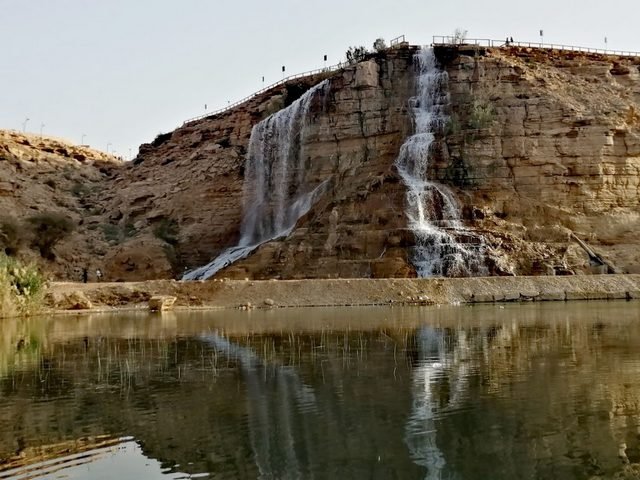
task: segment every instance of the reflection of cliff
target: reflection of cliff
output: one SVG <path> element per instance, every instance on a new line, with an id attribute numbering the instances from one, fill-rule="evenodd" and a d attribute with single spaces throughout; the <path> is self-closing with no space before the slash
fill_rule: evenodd
<path id="1" fill-rule="evenodd" d="M 213 334 L 205 336 L 203 340 L 212 345 L 223 354 L 238 361 L 246 382 L 248 423 L 253 455 L 259 474 L 259 478 L 295 479 L 309 477 L 310 473 L 307 468 L 310 463 L 309 456 L 313 454 L 314 444 L 311 430 L 306 419 L 317 410 L 314 390 L 303 384 L 294 368 L 279 366 L 268 366 L 251 349 L 233 344 L 223 337 Z"/>
<path id="2" fill-rule="evenodd" d="M 289 477 L 350 478 L 462 478 L 466 479 L 557 478 L 586 478 L 590 475 L 609 475 L 625 461 L 640 462 L 637 426 L 640 422 L 640 392 L 638 388 L 640 318 L 632 303 L 573 304 L 571 311 L 562 305 L 541 305 L 439 309 L 349 310 L 348 316 L 361 316 L 374 330 L 326 330 L 319 321 L 317 330 L 303 333 L 288 332 L 279 322 L 274 332 L 263 318 L 254 325 L 260 334 L 249 334 L 252 327 L 214 338 L 215 328 L 205 322 L 189 323 L 189 316 L 163 327 L 144 318 L 118 323 L 105 318 L 90 328 L 76 317 L 44 329 L 39 355 L 0 375 L 0 461 L 35 446 L 103 434 L 135 437 L 147 456 L 160 459 L 166 468 L 180 464 L 191 473 L 210 472 L 225 478 Z M 84 329 L 83 336 L 65 335 L 57 328 L 69 321 L 67 331 Z M 389 315 L 395 327 L 380 322 Z M 174 325 L 185 325 L 184 335 Z M 306 313 L 310 322 L 318 313 Z"/>
<path id="3" fill-rule="evenodd" d="M 370 348 L 367 334 L 345 336 L 314 334 L 290 338 L 296 348 L 285 337 L 273 336 L 235 339 L 233 354 L 225 344 L 212 345 L 192 337 L 165 340 L 121 339 L 93 337 L 49 345 L 33 369 L 23 369 L 0 380 L 0 460 L 33 444 L 49 444 L 86 435 L 130 435 L 140 442 L 146 455 L 163 460 L 165 467 L 179 464 L 193 474 L 206 471 L 230 478 L 297 478 L 311 472 L 318 478 L 334 478 L 344 471 L 354 479 L 375 466 L 379 478 L 388 478 L 389 472 L 404 471 L 415 477 L 418 468 L 412 465 L 401 440 L 403 419 L 409 400 L 401 378 L 394 384 L 394 364 L 369 364 L 365 360 Z M 341 357 L 335 356 L 338 343 L 343 350 Z M 401 367 L 396 373 L 406 377 Z"/>
<path id="4" fill-rule="evenodd" d="M 427 467 L 427 479 L 452 478 L 584 478 L 584 471 L 596 475 L 610 475 L 623 462 L 638 462 L 640 455 L 638 428 L 640 421 L 640 391 L 637 387 L 640 361 L 636 354 L 640 329 L 638 324 L 615 326 L 599 321 L 580 324 L 565 322 L 523 326 L 511 320 L 486 328 L 451 330 L 421 329 L 416 338 L 418 362 L 413 371 L 413 409 L 407 425 L 407 443 L 416 463 Z"/>

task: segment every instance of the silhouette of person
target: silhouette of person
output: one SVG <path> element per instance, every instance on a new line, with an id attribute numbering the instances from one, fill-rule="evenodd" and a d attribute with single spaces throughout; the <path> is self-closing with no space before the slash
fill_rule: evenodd
<path id="1" fill-rule="evenodd" d="M 98 282 L 100 282 L 103 275 L 100 269 L 96 269 L 96 277 Z"/>
<path id="2" fill-rule="evenodd" d="M 88 272 L 87 268 L 83 268 L 82 275 L 82 279 L 83 283 L 87 283 L 88 281 Z"/>
<path id="3" fill-rule="evenodd" d="M 513 37 L 510 37 L 510 43 L 513 44 L 514 42 Z"/>

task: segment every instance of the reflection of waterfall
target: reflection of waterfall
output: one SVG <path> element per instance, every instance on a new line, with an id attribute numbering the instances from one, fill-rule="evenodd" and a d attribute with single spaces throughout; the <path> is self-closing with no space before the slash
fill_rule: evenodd
<path id="1" fill-rule="evenodd" d="M 447 74 L 438 68 L 433 49 L 424 48 L 415 56 L 418 63 L 417 95 L 410 100 L 411 108 L 414 121 L 415 133 L 407 139 L 401 148 L 396 164 L 399 172 L 407 188 L 407 216 L 416 241 L 412 260 L 420 277 L 437 275 L 456 276 L 464 276 L 483 273 L 482 248 L 480 240 L 464 228 L 461 221 L 460 208 L 454 195 L 447 187 L 427 179 L 430 149 L 435 138 L 435 131 L 443 126 L 446 119 L 444 110 L 448 102 L 446 87 Z M 473 245 L 459 243 L 456 239 L 456 234 L 476 243 L 480 243 L 480 248 L 476 249 Z"/>
<path id="2" fill-rule="evenodd" d="M 299 218 L 307 213 L 327 183 L 312 184 L 305 174 L 308 170 L 304 148 L 305 129 L 310 105 L 316 93 L 325 95 L 329 82 L 325 80 L 312 88 L 289 106 L 270 116 L 253 127 L 251 134 L 245 163 L 244 196 L 244 215 L 241 227 L 241 236 L 238 245 L 224 251 L 210 263 L 187 274 L 182 278 L 186 280 L 205 279 L 211 277 L 221 269 L 247 256 L 262 244 L 279 237 L 286 236 L 291 232 Z"/>
<path id="3" fill-rule="evenodd" d="M 313 451 L 313 439 L 307 427 L 307 416 L 317 408 L 314 390 L 303 383 L 293 368 L 287 367 L 266 365 L 251 349 L 231 343 L 226 338 L 213 334 L 202 338 L 227 356 L 238 360 L 247 383 L 249 427 L 252 448 L 260 474 L 259 478 L 270 479 L 289 479 L 308 478 L 311 461 L 310 455 Z M 272 382 L 276 383 L 275 396 Z"/>
<path id="4" fill-rule="evenodd" d="M 465 331 L 458 331 L 455 348 L 446 349 L 444 332 L 425 326 L 417 332 L 418 365 L 413 369 L 413 399 L 412 412 L 406 426 L 406 441 L 411 457 L 415 463 L 427 469 L 426 480 L 442 480 L 446 462 L 443 453 L 437 445 L 437 429 L 436 424 L 437 416 L 453 408 L 459 407 L 464 400 L 467 389 L 470 372 L 468 366 L 469 348 Z M 444 400 L 436 397 L 437 384 L 441 381 L 448 384 L 448 398 Z"/>
<path id="5" fill-rule="evenodd" d="M 440 479 L 442 470 L 446 462 L 442 453 L 436 444 L 436 428 L 434 419 L 436 406 L 432 390 L 433 384 L 443 372 L 444 348 L 443 334 L 429 327 L 422 327 L 418 334 L 419 365 L 414 369 L 413 378 L 413 385 L 414 393 L 412 411 L 406 427 L 406 442 L 413 460 L 417 464 L 427 468 L 427 474 L 426 479 Z"/>

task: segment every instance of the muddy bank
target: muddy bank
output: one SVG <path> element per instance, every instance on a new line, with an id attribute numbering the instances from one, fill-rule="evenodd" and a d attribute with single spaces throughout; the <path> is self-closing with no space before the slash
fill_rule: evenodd
<path id="1" fill-rule="evenodd" d="M 342 279 L 320 280 L 271 280 L 267 281 L 239 280 L 223 280 L 184 282 L 163 280 L 157 281 L 117 283 L 52 283 L 47 296 L 47 307 L 52 310 L 97 310 L 119 308 L 147 308 L 148 300 L 157 294 L 176 297 L 174 308 L 255 308 L 374 305 L 451 304 L 526 301 L 600 300 L 605 299 L 640 299 L 640 275 L 595 275 L 591 276 L 557 276 L 415 279 Z"/>

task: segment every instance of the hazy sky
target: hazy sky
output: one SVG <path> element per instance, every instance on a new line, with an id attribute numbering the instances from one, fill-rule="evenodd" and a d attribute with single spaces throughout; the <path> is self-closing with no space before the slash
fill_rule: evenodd
<path id="1" fill-rule="evenodd" d="M 448 35 L 458 27 L 468 30 L 468 37 L 504 39 L 507 35 L 523 41 L 539 41 L 539 29 L 544 29 L 544 41 L 603 48 L 606 35 L 609 48 L 640 51 L 640 36 L 637 25 L 640 14 L 640 0 L 539 0 L 534 2 L 459 0 L 331 0 L 317 1 L 271 0 L 0 0 L 0 128 L 21 130 L 27 117 L 27 131 L 38 133 L 43 122 L 45 134 L 63 137 L 78 143 L 82 138 L 94 148 L 114 150 L 126 157 L 137 151 L 138 144 L 150 141 L 159 133 L 171 130 L 190 117 L 204 113 L 204 103 L 211 110 L 237 100 L 262 87 L 262 75 L 267 85 L 282 78 L 281 65 L 291 74 L 322 67 L 325 53 L 329 58 L 328 64 L 338 63 L 349 45 L 370 45 L 378 37 L 390 39 L 403 33 L 412 44 L 429 44 L 433 35 Z"/>

